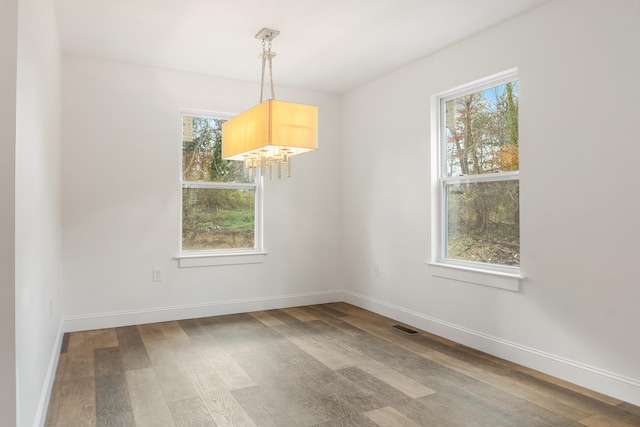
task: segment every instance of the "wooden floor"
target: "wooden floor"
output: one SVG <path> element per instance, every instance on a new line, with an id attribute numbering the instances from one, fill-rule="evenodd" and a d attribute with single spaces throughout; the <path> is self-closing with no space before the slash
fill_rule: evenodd
<path id="1" fill-rule="evenodd" d="M 411 334 L 393 327 L 397 322 L 344 303 L 302 307 L 73 333 L 65 335 L 46 421 L 47 426 L 68 427 L 91 426 L 272 426 L 277 427 L 296 426 L 403 426 L 640 426 L 640 408 L 587 390 L 423 332 Z"/>

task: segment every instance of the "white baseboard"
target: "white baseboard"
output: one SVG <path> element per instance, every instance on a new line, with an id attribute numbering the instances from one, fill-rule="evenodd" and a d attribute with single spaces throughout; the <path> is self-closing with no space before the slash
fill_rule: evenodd
<path id="1" fill-rule="evenodd" d="M 54 342 L 46 375 L 41 392 L 34 423 L 34 427 L 43 427 L 46 420 L 47 412 L 59 359 L 63 335 L 63 320 L 61 319 L 58 329 L 56 338 Z"/>
<path id="2" fill-rule="evenodd" d="M 561 357 L 488 335 L 394 305 L 345 290 L 343 291 L 344 301 L 351 304 L 443 337 L 470 347 L 527 367 L 598 392 L 640 406 L 640 381 Z"/>
<path id="3" fill-rule="evenodd" d="M 136 310 L 100 313 L 96 314 L 68 316 L 64 320 L 64 332 L 71 332 L 159 322 L 222 315 L 281 308 L 343 301 L 343 295 L 341 290 L 326 291 L 256 298 L 164 307 Z"/>

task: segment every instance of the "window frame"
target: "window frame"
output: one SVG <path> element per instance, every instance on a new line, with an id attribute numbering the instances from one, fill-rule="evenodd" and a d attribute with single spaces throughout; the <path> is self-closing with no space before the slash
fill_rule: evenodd
<path id="1" fill-rule="evenodd" d="M 175 257 L 179 262 L 179 267 L 193 267 L 225 265 L 262 263 L 266 253 L 263 246 L 263 177 L 258 175 L 252 183 L 225 182 L 213 181 L 183 181 L 182 146 L 182 139 L 183 135 L 182 124 L 185 116 L 228 120 L 236 115 L 232 114 L 189 109 L 180 109 L 180 145 L 179 166 L 180 220 L 178 242 L 179 254 Z M 231 189 L 254 190 L 254 248 L 209 249 L 199 250 L 184 250 L 182 246 L 183 242 L 183 191 L 186 188 Z"/>
<path id="2" fill-rule="evenodd" d="M 446 185 L 457 184 L 504 181 L 508 180 L 520 180 L 520 170 L 477 175 L 447 176 L 447 154 L 445 137 L 446 133 L 446 115 L 443 111 L 447 101 L 472 93 L 478 92 L 519 79 L 517 67 L 496 74 L 470 82 L 431 96 L 431 204 L 432 208 L 431 231 L 431 254 L 429 264 L 433 276 L 464 282 L 518 291 L 520 284 L 520 280 L 524 278 L 521 274 L 521 267 L 509 266 L 446 258 L 447 244 L 446 240 L 448 223 L 446 192 Z"/>

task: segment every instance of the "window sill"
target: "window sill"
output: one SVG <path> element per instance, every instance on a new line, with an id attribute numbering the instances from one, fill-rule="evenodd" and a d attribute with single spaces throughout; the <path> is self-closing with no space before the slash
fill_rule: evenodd
<path id="1" fill-rule="evenodd" d="M 256 264 L 263 263 L 267 252 L 248 251 L 246 252 L 212 253 L 213 252 L 193 253 L 181 253 L 174 258 L 178 260 L 178 266 L 181 268 L 229 265 Z"/>
<path id="2" fill-rule="evenodd" d="M 457 281 L 498 288 L 518 292 L 520 289 L 520 281 L 525 278 L 519 274 L 487 270 L 435 262 L 427 262 L 433 276 Z"/>

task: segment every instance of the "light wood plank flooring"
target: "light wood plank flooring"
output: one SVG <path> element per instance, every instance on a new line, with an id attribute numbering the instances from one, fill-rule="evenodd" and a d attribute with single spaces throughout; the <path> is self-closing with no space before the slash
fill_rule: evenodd
<path id="1" fill-rule="evenodd" d="M 572 426 L 607 427 L 640 426 L 640 408 L 474 350 L 422 331 L 413 335 L 392 327 L 398 322 L 344 303 L 328 304 L 73 333 L 65 335 L 45 425 L 50 427 L 115 426 L 159 427 L 166 426 L 323 426 L 394 426 Z"/>

